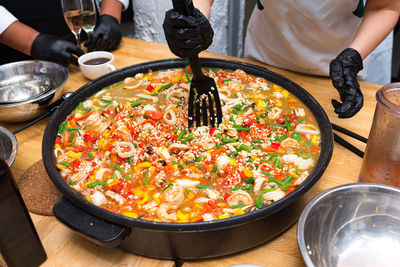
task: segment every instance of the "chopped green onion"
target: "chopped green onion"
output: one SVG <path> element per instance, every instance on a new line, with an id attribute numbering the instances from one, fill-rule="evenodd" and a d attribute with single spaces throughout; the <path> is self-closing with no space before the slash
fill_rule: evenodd
<path id="1" fill-rule="evenodd" d="M 81 128 L 77 127 L 66 127 L 65 130 L 69 131 L 78 130 Z"/>
<path id="2" fill-rule="evenodd" d="M 114 169 L 118 171 L 122 174 L 124 173 L 124 172 L 120 166 L 116 164 L 114 164 L 112 163 L 111 165 Z"/>
<path id="3" fill-rule="evenodd" d="M 60 134 L 60 136 L 63 132 L 67 124 L 67 121 L 65 121 L 61 123 L 58 130 L 58 134 Z"/>
<path id="4" fill-rule="evenodd" d="M 227 82 L 232 81 L 232 79 L 224 79 L 223 82 Z"/>
<path id="5" fill-rule="evenodd" d="M 227 143 L 231 143 L 235 142 L 235 139 L 222 137 L 221 138 L 222 143 L 227 144 Z"/>
<path id="6" fill-rule="evenodd" d="M 139 107 L 142 103 L 139 101 L 136 102 L 131 104 L 131 106 L 132 108 Z"/>
<path id="7" fill-rule="evenodd" d="M 241 126 L 237 126 L 236 129 L 238 132 L 245 131 L 246 132 L 250 132 L 250 128 L 243 127 Z"/>
<path id="8" fill-rule="evenodd" d="M 186 130 L 182 130 L 179 135 L 177 139 L 177 141 L 181 140 L 183 137 L 187 132 Z"/>
<path id="9" fill-rule="evenodd" d="M 125 176 L 123 176 L 123 179 L 128 180 L 132 179 L 133 178 L 133 174 L 129 174 Z"/>
<path id="10" fill-rule="evenodd" d="M 149 186 L 149 177 L 147 176 L 146 175 L 143 179 L 143 184 L 147 186 L 148 184 Z"/>
<path id="11" fill-rule="evenodd" d="M 92 188 L 96 186 L 101 184 L 103 182 L 98 180 L 93 182 L 92 182 L 87 185 L 89 188 Z"/>
<path id="12" fill-rule="evenodd" d="M 311 146 L 311 141 L 307 139 L 305 143 L 308 150 Z"/>
<path id="13" fill-rule="evenodd" d="M 268 192 L 274 191 L 277 189 L 275 188 L 267 188 L 269 189 L 264 189 L 260 191 L 260 193 L 255 201 L 255 204 L 257 208 L 261 209 L 263 207 L 263 203 L 262 198 L 264 194 Z"/>
<path id="14" fill-rule="evenodd" d="M 299 175 L 303 172 L 302 171 L 298 169 L 298 170 L 295 171 L 297 175 Z"/>
<path id="15" fill-rule="evenodd" d="M 271 182 L 273 182 L 279 185 L 280 186 L 284 185 L 285 184 L 281 181 L 277 179 L 270 177 L 266 178 Z"/>
<path id="16" fill-rule="evenodd" d="M 254 179 L 255 181 L 254 177 L 250 177 L 241 181 L 244 182 L 247 184 L 254 183 Z"/>
<path id="17" fill-rule="evenodd" d="M 231 209 L 235 209 L 245 206 L 245 204 L 243 203 L 239 203 L 241 204 L 236 204 L 231 206 Z"/>
<path id="18" fill-rule="evenodd" d="M 289 137 L 287 136 L 289 135 L 285 134 L 283 135 L 276 140 L 277 141 L 280 143 L 281 142 L 287 138 Z"/>
<path id="19" fill-rule="evenodd" d="M 197 166 L 197 170 L 198 168 L 199 170 L 203 168 L 203 165 L 202 164 L 198 164 Z"/>
<path id="20" fill-rule="evenodd" d="M 253 139 L 252 142 L 255 143 L 263 143 L 263 141 L 259 139 Z"/>
<path id="21" fill-rule="evenodd" d="M 206 158 L 204 157 L 197 157 L 199 158 L 195 158 L 195 162 L 200 162 L 204 160 Z"/>
<path id="22" fill-rule="evenodd" d="M 164 192 L 170 187 L 174 185 L 173 183 L 169 183 L 163 190 L 162 192 Z"/>
<path id="23" fill-rule="evenodd" d="M 70 144 L 73 140 L 75 136 L 75 132 L 72 132 L 69 138 L 69 139 Z"/>
<path id="24" fill-rule="evenodd" d="M 182 139 L 181 143 L 184 144 L 188 143 L 187 142 L 192 140 L 196 138 L 195 137 L 194 135 L 190 135 Z"/>
<path id="25" fill-rule="evenodd" d="M 266 171 L 261 171 L 262 173 L 263 174 L 270 177 L 274 177 L 274 175 Z"/>
<path id="26" fill-rule="evenodd" d="M 108 103 L 112 103 L 112 100 L 102 99 L 100 100 L 103 102 Z"/>
<path id="27" fill-rule="evenodd" d="M 78 110 L 80 110 L 82 108 L 83 104 L 83 102 L 80 102 L 76 108 Z"/>
<path id="28" fill-rule="evenodd" d="M 242 144 L 236 149 L 236 150 L 240 152 L 240 151 L 244 150 L 248 152 L 250 152 L 253 150 L 251 148 L 246 145 Z"/>
<path id="29" fill-rule="evenodd" d="M 286 185 L 287 184 L 291 184 L 289 183 L 293 180 L 293 176 L 292 175 L 288 175 L 283 181 L 284 184 Z"/>
<path id="30" fill-rule="evenodd" d="M 297 132 L 293 132 L 292 137 L 294 139 L 298 142 L 299 142 L 303 139 L 299 136 L 301 135 Z"/>
<path id="31" fill-rule="evenodd" d="M 195 186 L 199 189 L 203 189 L 212 188 L 212 185 L 205 185 L 199 184 Z"/>
<path id="32" fill-rule="evenodd" d="M 212 173 L 216 173 L 218 169 L 218 165 L 216 164 L 214 164 L 212 171 Z"/>
<path id="33" fill-rule="evenodd" d="M 133 159 L 130 157 L 128 157 L 128 163 L 130 164 L 134 164 Z"/>
<path id="34" fill-rule="evenodd" d="M 168 83 L 164 85 L 159 88 L 158 92 L 161 92 L 169 88 L 174 84 L 172 83 Z"/>
<path id="35" fill-rule="evenodd" d="M 58 163 L 66 167 L 69 167 L 69 162 L 63 161 L 61 161 Z"/>
<path id="36" fill-rule="evenodd" d="M 76 185 L 76 183 L 72 181 L 67 181 L 68 184 L 72 186 Z"/>
<path id="37" fill-rule="evenodd" d="M 88 154 L 89 158 L 93 159 L 94 157 L 94 156 L 90 151 Z"/>
<path id="38" fill-rule="evenodd" d="M 299 151 L 299 156 L 305 158 L 313 157 L 314 155 L 314 153 L 304 154 L 303 153 Z"/>

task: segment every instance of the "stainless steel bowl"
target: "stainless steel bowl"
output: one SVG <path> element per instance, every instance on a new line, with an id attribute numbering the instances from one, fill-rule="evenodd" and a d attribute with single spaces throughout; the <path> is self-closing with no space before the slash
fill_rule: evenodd
<path id="1" fill-rule="evenodd" d="M 7 164 L 10 167 L 14 161 L 17 154 L 18 146 L 17 140 L 15 136 L 7 129 L 1 126 L 0 127 L 0 158 L 4 160 Z"/>
<path id="2" fill-rule="evenodd" d="M 22 61 L 6 64 L 0 66 L 0 121 L 7 122 L 20 122 L 30 120 L 37 117 L 42 114 L 47 106 L 53 98 L 57 99 L 62 95 L 60 90 L 69 77 L 69 73 L 67 68 L 56 63 L 52 62 L 33 60 Z"/>
<path id="3" fill-rule="evenodd" d="M 312 199 L 303 210 L 298 222 L 297 237 L 300 251 L 307 266 L 386 266 L 400 266 L 400 189 L 385 185 L 362 183 L 354 183 L 332 188 L 321 193 Z"/>

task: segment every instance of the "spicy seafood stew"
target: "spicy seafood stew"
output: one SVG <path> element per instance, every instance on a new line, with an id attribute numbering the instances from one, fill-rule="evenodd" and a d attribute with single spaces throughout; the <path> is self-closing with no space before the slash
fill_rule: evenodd
<path id="1" fill-rule="evenodd" d="M 243 214 L 263 207 L 281 199 L 291 192 L 308 177 L 318 158 L 320 151 L 320 132 L 313 116 L 303 103 L 285 89 L 264 79 L 248 75 L 239 69 L 235 71 L 209 68 L 204 70 L 208 76 L 215 78 L 223 105 L 224 120 L 218 129 L 206 127 L 187 129 L 187 99 L 190 86 L 188 73 L 183 69 L 142 73 L 105 88 L 92 97 L 79 104 L 69 117 L 60 125 L 54 151 L 61 174 L 71 187 L 90 202 L 107 210 L 130 217 L 146 220 L 168 222 L 194 222 L 221 219 Z"/>

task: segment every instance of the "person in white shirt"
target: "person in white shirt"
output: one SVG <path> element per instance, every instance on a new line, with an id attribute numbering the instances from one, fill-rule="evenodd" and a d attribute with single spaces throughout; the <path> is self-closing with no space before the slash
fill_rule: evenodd
<path id="1" fill-rule="evenodd" d="M 74 44 L 75 40 L 64 19 L 61 7 L 61 2 L 53 0 L 37 0 L 33 1 L 15 0 L 0 0 L 0 64 L 23 60 L 32 59 L 54 61 L 64 65 L 73 64 L 77 65 L 77 58 L 84 52 Z M 111 50 L 116 48 L 121 41 L 122 35 L 119 25 L 122 10 L 128 6 L 130 0 L 102 0 L 101 6 L 100 16 L 94 32 L 86 44 L 88 47 L 88 51 L 97 50 Z"/>
<path id="2" fill-rule="evenodd" d="M 400 0 L 368 0 L 364 7 L 364 0 L 321 0 L 317 1 L 303 0 L 266 0 L 258 2 L 258 7 L 254 11 L 250 19 L 245 40 L 245 57 L 263 62 L 267 64 L 294 71 L 316 75 L 331 76 L 333 85 L 339 92 L 342 103 L 332 100 L 335 111 L 341 119 L 354 116 L 361 108 L 363 104 L 363 96 L 356 76 L 364 67 L 363 61 L 385 38 L 392 30 L 398 21 L 400 10 Z M 210 15 L 210 10 L 213 0 L 193 0 L 194 6 L 198 8 L 193 17 L 183 15 L 173 10 L 167 11 L 163 25 L 166 38 L 171 51 L 181 57 L 186 57 L 205 49 L 212 43 L 212 29 L 207 19 Z M 386 69 L 390 78 L 390 66 L 380 66 Z M 378 63 L 369 63 L 376 66 Z"/>

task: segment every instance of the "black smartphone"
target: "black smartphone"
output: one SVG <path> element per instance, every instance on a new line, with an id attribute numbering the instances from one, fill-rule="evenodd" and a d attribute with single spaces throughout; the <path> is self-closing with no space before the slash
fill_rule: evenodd
<path id="1" fill-rule="evenodd" d="M 29 266 L 38 266 L 46 260 L 47 256 L 25 205 L 8 166 L 1 158 L 0 161 L 0 255 L 0 266 L 3 258 L 3 263 L 10 267 Z"/>

